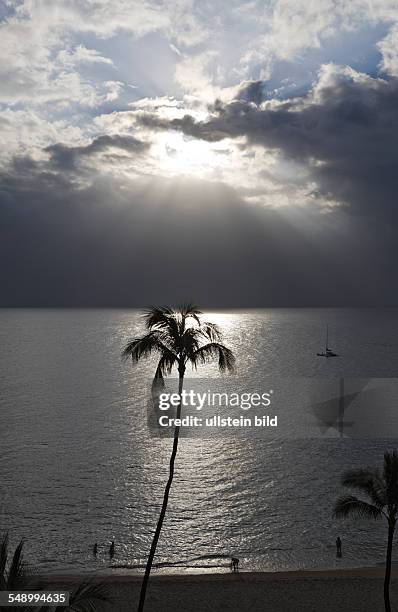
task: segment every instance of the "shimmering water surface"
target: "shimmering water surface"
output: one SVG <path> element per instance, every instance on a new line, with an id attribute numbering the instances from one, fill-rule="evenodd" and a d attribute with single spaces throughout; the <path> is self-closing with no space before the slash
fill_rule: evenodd
<path id="1" fill-rule="evenodd" d="M 115 565 L 141 566 L 145 559 L 161 501 L 167 470 L 171 441 L 149 436 L 146 414 L 147 384 L 155 368 L 152 360 L 133 368 L 121 362 L 120 352 L 127 339 L 143 331 L 139 313 L 129 310 L 4 310 L 0 312 L 0 421 L 1 443 L 0 470 L 0 530 L 9 530 L 13 541 L 25 536 L 27 556 L 31 562 L 44 569 L 102 568 L 109 564 L 107 553 L 110 540 L 116 540 Z M 398 445 L 398 441 L 378 439 L 283 439 L 272 435 L 265 439 L 239 438 L 181 439 L 174 484 L 156 561 L 167 571 L 190 571 L 226 567 L 230 555 L 239 556 L 243 570 L 263 569 L 314 568 L 382 563 L 385 549 L 385 525 L 366 522 L 335 522 L 331 517 L 333 502 L 340 491 L 339 476 L 343 469 L 380 463 L 385 449 Z M 329 378 L 351 377 L 378 378 L 396 377 L 398 366 L 398 310 L 373 310 L 275 309 L 262 311 L 207 313 L 207 318 L 222 325 L 226 342 L 237 356 L 237 384 L 261 388 L 265 378 L 296 377 Z M 315 356 L 323 346 L 326 321 L 330 330 L 330 343 L 341 355 L 329 361 Z M 334 540 L 339 533 L 343 541 L 343 559 L 336 561 Z M 215 367 L 206 366 L 200 370 L 200 376 L 217 376 Z M 98 559 L 91 557 L 93 542 L 99 542 Z"/>

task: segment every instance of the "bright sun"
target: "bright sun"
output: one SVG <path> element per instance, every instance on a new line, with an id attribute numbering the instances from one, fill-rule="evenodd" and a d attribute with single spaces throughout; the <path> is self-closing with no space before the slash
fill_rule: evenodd
<path id="1" fill-rule="evenodd" d="M 156 152 L 159 162 L 159 167 L 165 171 L 169 176 L 191 176 L 203 178 L 217 177 L 228 164 L 228 150 L 223 146 L 218 145 L 216 146 L 207 142 L 186 137 L 180 134 L 170 133 L 159 135 L 156 145 Z"/>

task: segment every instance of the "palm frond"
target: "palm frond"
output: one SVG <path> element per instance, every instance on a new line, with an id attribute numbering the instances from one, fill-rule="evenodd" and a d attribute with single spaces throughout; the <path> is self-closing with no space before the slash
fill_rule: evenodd
<path id="1" fill-rule="evenodd" d="M 195 368 L 199 362 L 202 364 L 208 363 L 213 359 L 218 359 L 218 364 L 220 371 L 234 371 L 235 362 L 235 358 L 231 350 L 217 342 L 211 342 L 204 345 L 197 349 L 193 354 L 189 356 L 189 360 Z"/>
<path id="2" fill-rule="evenodd" d="M 107 584 L 95 582 L 89 580 L 82 583 L 72 590 L 69 600 L 69 605 L 67 609 L 71 612 L 94 612 L 98 608 L 98 604 L 102 602 L 112 602 L 110 587 Z"/>
<path id="3" fill-rule="evenodd" d="M 62 605 L 56 607 L 52 606 L 41 606 L 39 609 L 35 608 L 36 612 L 94 612 L 102 607 L 99 603 L 112 603 L 113 599 L 111 593 L 111 587 L 107 584 L 99 582 L 95 582 L 89 579 L 84 581 L 71 589 L 69 584 L 66 588 L 63 584 L 52 585 L 53 590 L 62 591 L 69 591 L 69 605 L 66 607 Z"/>
<path id="4" fill-rule="evenodd" d="M 169 336 L 172 345 L 177 346 L 179 337 L 181 332 L 181 326 L 182 320 L 181 316 L 170 307 L 152 307 L 145 312 L 144 317 L 145 323 L 147 328 L 153 330 L 161 330 Z"/>
<path id="5" fill-rule="evenodd" d="M 364 469 L 359 469 L 357 470 L 349 470 L 344 473 L 341 481 L 343 486 L 353 488 L 360 490 L 368 495 L 374 505 L 381 508 L 386 505 L 387 501 L 386 496 L 386 488 L 382 477 L 378 470 Z"/>
<path id="6" fill-rule="evenodd" d="M 203 314 L 201 310 L 195 305 L 191 303 L 186 303 L 188 304 L 182 304 L 178 309 L 178 310 L 180 314 L 183 319 L 189 318 L 193 318 L 199 326 L 200 324 L 200 316 Z"/>
<path id="7" fill-rule="evenodd" d="M 147 328 L 150 329 L 156 326 L 163 327 L 168 325 L 169 318 L 176 316 L 172 308 L 164 306 L 158 307 L 153 306 L 147 309 L 144 313 L 143 317 Z"/>
<path id="8" fill-rule="evenodd" d="M 148 357 L 152 352 L 156 351 L 162 353 L 172 353 L 169 347 L 164 343 L 165 336 L 158 330 L 154 330 L 142 337 L 131 340 L 125 347 L 122 353 L 122 357 L 125 361 L 130 358 L 137 363 L 142 357 Z"/>
<path id="9" fill-rule="evenodd" d="M 365 501 L 361 500 L 354 496 L 341 496 L 336 502 L 334 509 L 333 516 L 337 518 L 357 517 L 358 518 L 371 518 L 376 519 L 382 517 L 382 510 L 376 506 Z"/>
<path id="10" fill-rule="evenodd" d="M 160 359 L 157 366 L 154 377 L 152 386 L 152 390 L 155 391 L 164 387 L 164 377 L 171 374 L 173 366 L 174 366 L 178 358 L 174 355 L 169 353 L 164 353 Z"/>
<path id="11" fill-rule="evenodd" d="M 201 324 L 201 328 L 200 328 L 203 336 L 207 339 L 211 341 L 220 341 L 222 337 L 222 334 L 220 328 L 216 324 L 209 322 L 205 322 Z"/>
<path id="12" fill-rule="evenodd" d="M 179 347 L 180 351 L 187 355 L 191 355 L 199 348 L 202 335 L 200 328 L 190 327 L 184 331 L 180 338 L 180 342 Z"/>
<path id="13" fill-rule="evenodd" d="M 69 584 L 65 589 L 65 585 L 58 584 L 56 587 L 52 585 L 54 590 L 61 591 L 69 591 L 69 605 L 66 607 L 61 605 L 56 607 L 44 606 L 40 607 L 36 612 L 53 612 L 59 610 L 59 612 L 94 612 L 101 608 L 100 603 L 112 603 L 111 589 L 109 585 L 102 582 L 95 582 L 89 579 L 84 581 L 70 589 Z"/>
<path id="14" fill-rule="evenodd" d="M 9 536 L 7 532 L 2 539 L 0 550 L 0 590 L 6 590 L 6 572 L 8 556 L 8 548 Z"/>
<path id="15" fill-rule="evenodd" d="M 20 585 L 26 580 L 27 576 L 27 567 L 23 559 L 23 548 L 24 542 L 22 539 L 17 546 L 14 552 L 8 572 L 7 581 L 7 590 L 17 590 Z"/>

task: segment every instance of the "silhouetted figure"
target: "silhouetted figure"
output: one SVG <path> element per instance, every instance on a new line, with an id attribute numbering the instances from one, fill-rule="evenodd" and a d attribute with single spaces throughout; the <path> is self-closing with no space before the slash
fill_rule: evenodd
<path id="1" fill-rule="evenodd" d="M 336 554 L 337 558 L 341 558 L 342 556 L 342 542 L 340 537 L 338 536 L 336 539 Z"/>
<path id="2" fill-rule="evenodd" d="M 113 540 L 112 542 L 109 549 L 109 555 L 111 560 L 113 559 L 115 552 L 115 545 Z"/>
<path id="3" fill-rule="evenodd" d="M 231 569 L 234 573 L 235 572 L 239 571 L 239 559 L 234 557 L 232 557 L 231 560 Z"/>
<path id="4" fill-rule="evenodd" d="M 93 547 L 93 556 L 96 557 L 97 557 L 98 547 L 97 542 L 96 542 Z"/>

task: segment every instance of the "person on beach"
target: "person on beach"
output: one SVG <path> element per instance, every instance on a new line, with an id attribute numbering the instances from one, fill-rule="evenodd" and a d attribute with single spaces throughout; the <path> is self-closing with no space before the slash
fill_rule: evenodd
<path id="1" fill-rule="evenodd" d="M 234 557 L 232 557 L 231 560 L 231 569 L 234 573 L 235 572 L 239 571 L 239 559 Z"/>
<path id="2" fill-rule="evenodd" d="M 340 537 L 339 535 L 336 539 L 336 554 L 337 558 L 341 558 L 342 556 L 342 542 Z"/>
<path id="3" fill-rule="evenodd" d="M 93 547 L 93 556 L 96 557 L 97 557 L 98 547 L 97 542 L 96 542 Z"/>
<path id="4" fill-rule="evenodd" d="M 109 555 L 111 560 L 113 559 L 115 552 L 115 547 L 114 540 L 113 540 L 110 546 L 109 551 Z"/>

